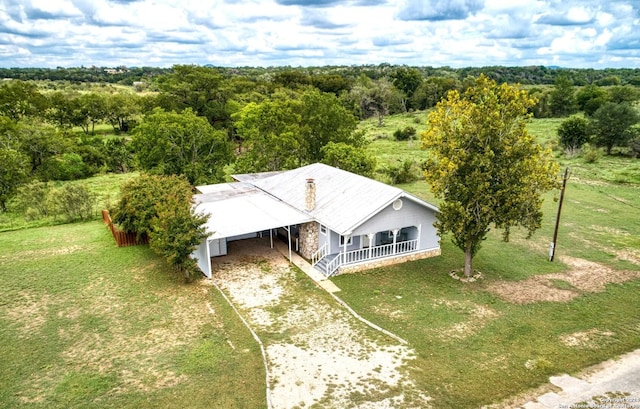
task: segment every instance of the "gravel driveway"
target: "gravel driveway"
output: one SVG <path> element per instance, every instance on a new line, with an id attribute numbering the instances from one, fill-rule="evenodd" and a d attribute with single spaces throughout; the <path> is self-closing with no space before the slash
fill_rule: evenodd
<path id="1" fill-rule="evenodd" d="M 414 357 L 414 350 L 367 326 L 355 318 L 305 275 L 290 266 L 288 261 L 277 251 L 269 248 L 268 241 L 244 240 L 230 243 L 229 256 L 213 259 L 214 281 L 230 298 L 264 344 L 267 357 L 270 400 L 273 408 L 301 408 L 315 406 L 325 408 L 428 408 L 430 398 L 417 390 L 406 368 Z"/>

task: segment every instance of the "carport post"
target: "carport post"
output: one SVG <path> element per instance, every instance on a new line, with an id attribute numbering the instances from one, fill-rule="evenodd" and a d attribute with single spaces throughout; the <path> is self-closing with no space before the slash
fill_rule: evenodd
<path id="1" fill-rule="evenodd" d="M 269 229 L 270 241 L 270 247 L 272 248 L 274 247 L 273 242 L 273 238 L 272 233 L 273 229 Z"/>
<path id="2" fill-rule="evenodd" d="M 291 226 L 289 225 L 287 229 L 288 234 L 288 238 L 289 256 L 289 260 L 291 264 L 292 262 L 292 258 L 291 241 L 291 229 L 290 231 Z"/>

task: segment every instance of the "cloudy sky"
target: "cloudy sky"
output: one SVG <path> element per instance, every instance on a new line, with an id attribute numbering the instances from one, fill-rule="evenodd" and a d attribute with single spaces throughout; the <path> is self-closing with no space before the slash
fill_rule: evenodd
<path id="1" fill-rule="evenodd" d="M 225 66 L 301 66 L 378 64 L 382 63 L 457 67 L 499 65 L 513 66 L 542 65 L 583 68 L 640 67 L 640 0 L 190 0 L 0 0 L 0 67 L 141 66 L 167 67 L 176 64 L 189 64 Z"/>

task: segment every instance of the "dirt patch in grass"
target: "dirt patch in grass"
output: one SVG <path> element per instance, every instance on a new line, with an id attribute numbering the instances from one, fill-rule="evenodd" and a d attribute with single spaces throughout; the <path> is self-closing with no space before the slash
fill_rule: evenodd
<path id="1" fill-rule="evenodd" d="M 450 340 L 455 341 L 464 339 L 474 334 L 485 326 L 492 319 L 499 317 L 499 313 L 492 309 L 485 306 L 469 302 L 461 302 L 442 299 L 434 300 L 433 308 L 445 308 L 468 317 L 465 321 L 455 323 L 448 327 L 444 328 L 435 328 L 436 335 L 443 340 Z"/>
<path id="2" fill-rule="evenodd" d="M 596 349 L 607 343 L 609 339 L 615 335 L 612 331 L 605 331 L 595 328 L 590 330 L 578 332 L 561 336 L 560 340 L 565 346 L 589 349 Z"/>
<path id="3" fill-rule="evenodd" d="M 47 257 L 51 256 L 55 256 L 66 255 L 76 253 L 85 250 L 85 247 L 78 245 L 73 245 L 71 246 L 55 248 L 49 248 L 33 250 L 27 250 L 16 252 L 9 256 L 9 260 L 21 260 L 29 258 L 34 258 L 38 259 Z"/>
<path id="4" fill-rule="evenodd" d="M 568 271 L 557 273 L 535 276 L 516 282 L 500 281 L 487 285 L 487 289 L 508 301 L 518 304 L 523 304 L 546 301 L 565 302 L 570 300 L 585 292 L 591 293 L 604 291 L 608 283 L 620 283 L 634 279 L 640 278 L 640 271 L 616 270 L 601 264 L 577 258 L 563 257 L 559 259 L 570 267 Z M 576 289 L 560 288 L 553 280 L 560 280 L 565 282 Z"/>
<path id="5" fill-rule="evenodd" d="M 274 408 L 317 407 L 358 407 L 362 408 L 429 407 L 430 398 L 417 389 L 409 375 L 407 364 L 416 357 L 412 349 L 366 327 L 319 290 L 308 287 L 307 278 L 299 276 L 279 253 L 258 240 L 247 240 L 229 245 L 229 256 L 214 260 L 214 280 L 230 297 L 249 321 L 265 345 L 270 374 L 271 399 Z"/>
<path id="6" fill-rule="evenodd" d="M 37 296 L 27 290 L 22 290 L 18 295 L 17 300 L 15 300 L 9 305 L 4 306 L 4 312 L 0 316 L 3 316 L 14 322 L 20 329 L 20 333 L 25 337 L 40 329 L 46 322 L 47 315 L 52 304 L 52 298 L 46 294 Z"/>

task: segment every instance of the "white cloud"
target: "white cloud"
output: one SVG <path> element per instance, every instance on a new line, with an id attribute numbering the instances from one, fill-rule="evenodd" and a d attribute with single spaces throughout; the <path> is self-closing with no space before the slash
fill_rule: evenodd
<path id="1" fill-rule="evenodd" d="M 186 0 L 179 2 L 168 0 L 0 0 L 0 66 L 105 65 L 150 65 L 169 66 L 176 63 L 231 65 L 301 65 L 403 63 L 414 65 L 480 66 L 485 65 L 559 65 L 585 68 L 599 63 L 620 66 L 638 66 L 640 34 L 636 34 L 640 22 L 635 0 L 613 0 L 606 2 L 591 0 L 369 0 L 304 0 Z"/>

